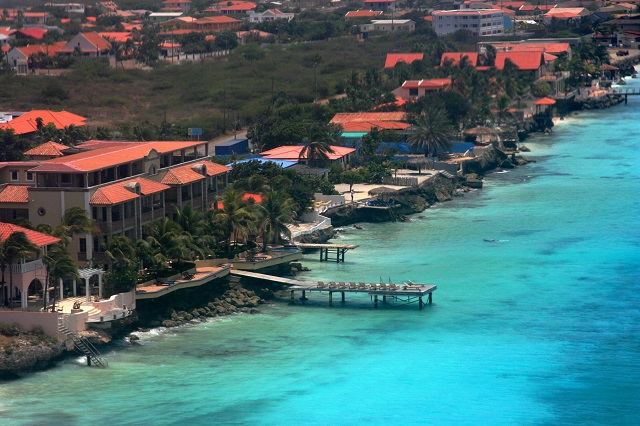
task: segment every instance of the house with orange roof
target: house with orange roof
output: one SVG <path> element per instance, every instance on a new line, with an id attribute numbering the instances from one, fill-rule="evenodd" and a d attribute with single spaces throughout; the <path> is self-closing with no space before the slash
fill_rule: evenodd
<path id="1" fill-rule="evenodd" d="M 238 2 L 233 2 L 222 7 L 219 7 L 218 11 L 224 14 L 245 13 L 249 13 L 257 8 L 257 4 L 253 2 L 247 2 L 242 1 Z"/>
<path id="2" fill-rule="evenodd" d="M 147 15 L 147 20 L 152 23 L 157 24 L 183 16 L 183 12 L 154 12 Z"/>
<path id="3" fill-rule="evenodd" d="M 539 15 L 544 13 L 556 7 L 556 4 L 540 4 L 536 5 L 528 4 L 524 4 L 517 10 L 517 15 Z"/>
<path id="4" fill-rule="evenodd" d="M 184 13 L 188 13 L 191 9 L 191 0 L 166 0 L 162 2 L 164 11 L 165 10 L 180 11 Z"/>
<path id="5" fill-rule="evenodd" d="M 19 29 L 14 31 L 13 35 L 15 39 L 20 40 L 27 40 L 36 42 L 42 39 L 47 30 L 40 28 L 25 28 Z"/>
<path id="6" fill-rule="evenodd" d="M 571 8 L 556 7 L 547 11 L 543 16 L 543 20 L 546 25 L 550 24 L 553 19 L 565 21 L 575 20 L 579 20 L 583 17 L 591 15 L 590 11 L 583 7 Z"/>
<path id="7" fill-rule="evenodd" d="M 375 128 L 379 130 L 403 130 L 409 128 L 410 124 L 406 121 L 407 117 L 405 112 L 369 112 L 365 113 L 336 113 L 329 123 L 341 125 L 343 132 L 369 132 Z"/>
<path id="8" fill-rule="evenodd" d="M 66 54 L 70 55 L 74 54 L 80 54 L 83 56 L 93 57 L 108 56 L 111 49 L 111 44 L 97 33 L 95 32 L 86 32 L 82 33 L 79 33 L 70 40 L 60 51 L 61 54 Z"/>
<path id="9" fill-rule="evenodd" d="M 181 16 L 161 23 L 160 22 L 159 26 L 163 31 L 179 29 L 189 29 L 192 23 L 198 19 L 188 16 Z"/>
<path id="10" fill-rule="evenodd" d="M 505 64 L 509 61 L 515 65 L 520 71 L 534 71 L 536 78 L 540 78 L 547 73 L 548 64 L 554 61 L 558 57 L 538 51 L 525 51 L 521 52 L 515 51 L 500 51 L 496 53 L 495 63 L 495 67 L 500 70 L 504 70 Z"/>
<path id="11" fill-rule="evenodd" d="M 552 39 L 547 41 L 543 40 L 528 41 L 526 40 L 519 42 L 482 42 L 478 44 L 481 48 L 487 45 L 491 45 L 498 51 L 539 51 L 551 54 L 556 56 L 561 55 L 566 55 L 568 59 L 572 59 L 572 50 L 569 43 L 562 42 L 558 42 Z"/>
<path id="12" fill-rule="evenodd" d="M 263 12 L 253 12 L 249 14 L 249 22 L 256 23 L 266 22 L 284 19 L 285 20 L 290 21 L 296 16 L 292 13 L 287 13 L 283 12 L 278 9 L 268 9 Z"/>
<path id="13" fill-rule="evenodd" d="M 51 19 L 53 17 L 50 13 L 46 12 L 23 12 L 23 20 L 25 24 L 46 24 L 47 20 Z"/>
<path id="14" fill-rule="evenodd" d="M 416 61 L 422 61 L 424 57 L 424 53 L 388 53 L 386 57 L 384 68 L 387 69 L 393 68 L 399 63 L 411 64 Z"/>
<path id="15" fill-rule="evenodd" d="M 24 155 L 28 157 L 31 160 L 40 161 L 60 157 L 64 155 L 63 151 L 67 150 L 71 147 L 51 141 L 48 141 L 33 148 L 24 152 Z"/>
<path id="16" fill-rule="evenodd" d="M 120 43 L 124 44 L 133 37 L 131 32 L 125 31 L 127 32 L 99 32 L 98 35 L 108 42 L 111 43 Z"/>
<path id="17" fill-rule="evenodd" d="M 16 47 L 15 47 L 8 52 L 6 58 L 7 63 L 13 68 L 17 75 L 28 75 L 31 71 L 30 62 L 29 58 L 33 55 L 43 54 L 52 57 L 59 53 L 66 44 L 63 40 L 62 42 L 57 42 L 51 45 L 38 44 Z"/>
<path id="18" fill-rule="evenodd" d="M 383 13 L 382 11 L 366 10 L 362 10 L 350 11 L 345 14 L 345 20 L 363 19 L 380 18 Z"/>
<path id="19" fill-rule="evenodd" d="M 270 160 L 297 161 L 308 163 L 308 159 L 306 154 L 301 157 L 300 155 L 304 147 L 301 145 L 295 145 L 293 146 L 282 146 L 260 153 L 261 157 Z M 343 166 L 348 165 L 352 154 L 355 152 L 355 148 L 331 145 L 332 153 L 327 153 L 328 161 L 331 163 L 339 164 Z"/>
<path id="20" fill-rule="evenodd" d="M 61 242 L 59 238 L 8 223 L 0 222 L 0 241 L 4 241 L 11 237 L 14 233 L 23 233 L 26 237 L 36 248 L 35 250 L 23 255 L 18 259 L 7 266 L 11 272 L 11 281 L 2 286 L 0 295 L 1 303 L 11 307 L 21 307 L 26 308 L 28 305 L 28 296 L 37 294 L 38 289 L 37 286 L 46 281 L 47 274 L 45 265 L 43 261 L 46 255 L 47 247 L 56 243 Z M 1 197 L 4 191 L 0 193 Z"/>
<path id="21" fill-rule="evenodd" d="M 457 66 L 464 58 L 469 65 L 475 67 L 478 65 L 479 54 L 476 52 L 446 52 L 442 54 L 440 66 L 443 66 L 448 63 L 453 66 Z"/>
<path id="22" fill-rule="evenodd" d="M 45 125 L 51 123 L 59 130 L 71 125 L 78 126 L 86 126 L 86 118 L 66 111 L 57 112 L 49 110 L 32 110 L 6 123 L 0 124 L 0 129 L 7 130 L 12 129 L 16 135 L 27 135 L 34 133 L 38 130 L 38 119 L 42 119 L 42 124 Z"/>
<path id="23" fill-rule="evenodd" d="M 237 30 L 241 27 L 243 22 L 239 20 L 232 18 L 228 16 L 212 16 L 198 19 L 190 25 L 192 29 L 203 31 L 214 32 L 221 32 L 229 30 Z"/>
<path id="24" fill-rule="evenodd" d="M 85 15 L 85 4 L 79 3 L 46 3 L 44 7 L 51 9 L 55 9 L 63 12 L 67 15 Z"/>
<path id="25" fill-rule="evenodd" d="M 100 238 L 89 235 L 80 235 L 70 243 L 70 254 L 78 261 L 102 258 L 105 246 L 115 235 L 123 235 L 133 240 L 143 237 L 146 225 L 162 217 L 171 215 L 188 203 L 195 209 L 204 209 L 210 205 L 218 193 L 227 187 L 229 168 L 212 162 L 208 159 L 210 143 L 206 141 L 132 142 L 102 141 L 92 140 L 66 150 L 58 146 L 39 146 L 30 151 L 35 155 L 49 153 L 50 148 L 59 150 L 62 156 L 39 161 L 0 163 L 0 177 L 13 186 L 23 186 L 19 189 L 11 188 L 4 198 L 0 195 L 0 217 L 24 217 L 36 224 L 58 225 L 66 209 L 75 205 L 85 208 L 101 230 Z"/>
<path id="26" fill-rule="evenodd" d="M 428 94 L 447 90 L 452 85 L 452 80 L 448 78 L 443 78 L 441 79 L 406 80 L 402 85 L 402 86 L 392 91 L 392 93 L 404 100 L 415 100 Z"/>

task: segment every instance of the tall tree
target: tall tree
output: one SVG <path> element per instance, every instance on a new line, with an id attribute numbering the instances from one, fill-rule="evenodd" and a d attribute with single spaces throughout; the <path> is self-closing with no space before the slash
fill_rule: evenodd
<path id="1" fill-rule="evenodd" d="M 77 266 L 69 254 L 69 253 L 65 246 L 61 243 L 57 243 L 50 247 L 43 259 L 45 265 L 47 277 L 44 287 L 44 292 L 48 291 L 49 286 L 52 285 L 54 295 L 52 307 L 52 312 L 55 312 L 55 296 L 57 293 L 57 286 L 61 279 L 71 279 L 75 280 L 79 279 L 78 270 Z M 46 304 L 46 297 L 43 297 L 44 300 Z"/>
<path id="2" fill-rule="evenodd" d="M 4 290 L 5 278 L 5 271 L 7 266 L 11 266 L 14 262 L 38 250 L 38 247 L 29 240 L 24 232 L 14 232 L 4 240 L 0 242 L 0 268 L 2 271 L 2 282 L 0 286 L 0 295 L 2 295 L 4 299 L 4 304 L 8 305 L 8 300 L 13 299 L 13 271 L 11 267 L 9 270 L 9 290 L 6 295 Z"/>
<path id="3" fill-rule="evenodd" d="M 415 149 L 423 150 L 426 158 L 440 151 L 446 151 L 450 149 L 451 144 L 450 140 L 453 134 L 453 129 L 446 116 L 445 111 L 438 109 L 429 108 L 419 115 L 414 118 L 414 127 L 413 132 L 409 138 L 410 145 Z"/>
<path id="4" fill-rule="evenodd" d="M 306 158 L 309 165 L 316 166 L 324 164 L 328 161 L 329 155 L 335 152 L 328 143 L 322 140 L 317 139 L 303 138 L 304 146 L 299 155 L 299 159 L 303 159 Z"/>
<path id="5" fill-rule="evenodd" d="M 264 219 L 261 227 L 263 240 L 263 251 L 267 250 L 267 240 L 273 243 L 277 243 L 280 235 L 290 236 L 290 231 L 287 225 L 293 223 L 295 208 L 293 200 L 285 192 L 270 191 L 265 196 L 261 204 L 257 206 L 258 216 Z"/>
<path id="6" fill-rule="evenodd" d="M 229 189 L 223 195 L 218 197 L 222 204 L 222 208 L 216 212 L 216 216 L 223 230 L 226 243 L 227 256 L 231 258 L 231 241 L 233 237 L 242 234 L 246 234 L 247 227 L 252 217 L 249 207 L 242 198 L 244 194 L 234 189 Z"/>

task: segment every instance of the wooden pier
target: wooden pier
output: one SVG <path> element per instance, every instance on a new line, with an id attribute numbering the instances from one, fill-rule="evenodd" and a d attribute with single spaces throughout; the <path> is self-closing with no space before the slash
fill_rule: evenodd
<path id="1" fill-rule="evenodd" d="M 414 283 L 410 281 L 400 284 L 371 283 L 339 282 L 331 282 L 325 283 L 321 281 L 315 282 L 305 281 L 245 271 L 232 270 L 231 275 L 275 282 L 289 286 L 291 304 L 295 303 L 295 292 L 301 292 L 300 300 L 307 301 L 306 292 L 327 292 L 329 297 L 329 305 L 333 305 L 333 293 L 340 293 L 342 303 L 346 303 L 346 293 L 370 295 L 376 309 L 380 303 L 395 306 L 404 305 L 417 302 L 420 310 L 426 303 L 431 304 L 433 300 L 433 292 L 437 289 L 437 285 Z M 399 304 L 393 305 L 392 301 Z"/>
<path id="2" fill-rule="evenodd" d="M 335 253 L 335 261 L 339 263 L 340 262 L 344 262 L 344 259 L 346 251 L 357 248 L 359 246 L 355 244 L 322 244 L 300 243 L 295 244 L 303 249 L 320 249 L 320 262 L 329 261 L 329 253 Z"/>

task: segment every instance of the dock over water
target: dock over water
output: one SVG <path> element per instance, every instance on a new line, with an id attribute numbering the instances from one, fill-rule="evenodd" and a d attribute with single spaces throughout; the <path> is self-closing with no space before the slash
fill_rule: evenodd
<path id="1" fill-rule="evenodd" d="M 337 262 L 344 262 L 344 256 L 346 251 L 354 249 L 360 245 L 354 244 L 327 244 L 297 243 L 296 245 L 304 250 L 305 249 L 320 249 L 320 261 L 329 261 L 329 253 L 336 253 L 335 260 Z"/>
<path id="2" fill-rule="evenodd" d="M 436 285 L 414 283 L 410 281 L 400 284 L 341 282 L 319 282 L 304 281 L 245 271 L 232 270 L 230 274 L 239 276 L 275 282 L 290 286 L 291 303 L 295 303 L 295 292 L 301 292 L 300 300 L 307 301 L 306 292 L 327 292 L 329 297 L 329 304 L 333 305 L 333 293 L 340 293 L 342 303 L 346 303 L 346 293 L 359 294 L 368 294 L 374 302 L 374 306 L 378 308 L 378 303 L 389 304 L 393 302 L 400 302 L 400 304 L 407 304 L 417 302 L 421 310 L 425 302 L 422 297 L 427 297 L 426 303 L 431 304 L 433 299 L 433 292 L 438 289 Z"/>

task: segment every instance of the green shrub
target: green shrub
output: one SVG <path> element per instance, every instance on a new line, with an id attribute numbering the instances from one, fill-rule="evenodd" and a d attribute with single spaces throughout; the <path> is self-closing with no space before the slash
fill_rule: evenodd
<path id="1" fill-rule="evenodd" d="M 20 334 L 20 330 L 18 329 L 18 325 L 15 323 L 12 324 L 0 323 L 0 334 L 1 334 L 8 337 L 14 337 L 19 335 Z"/>

